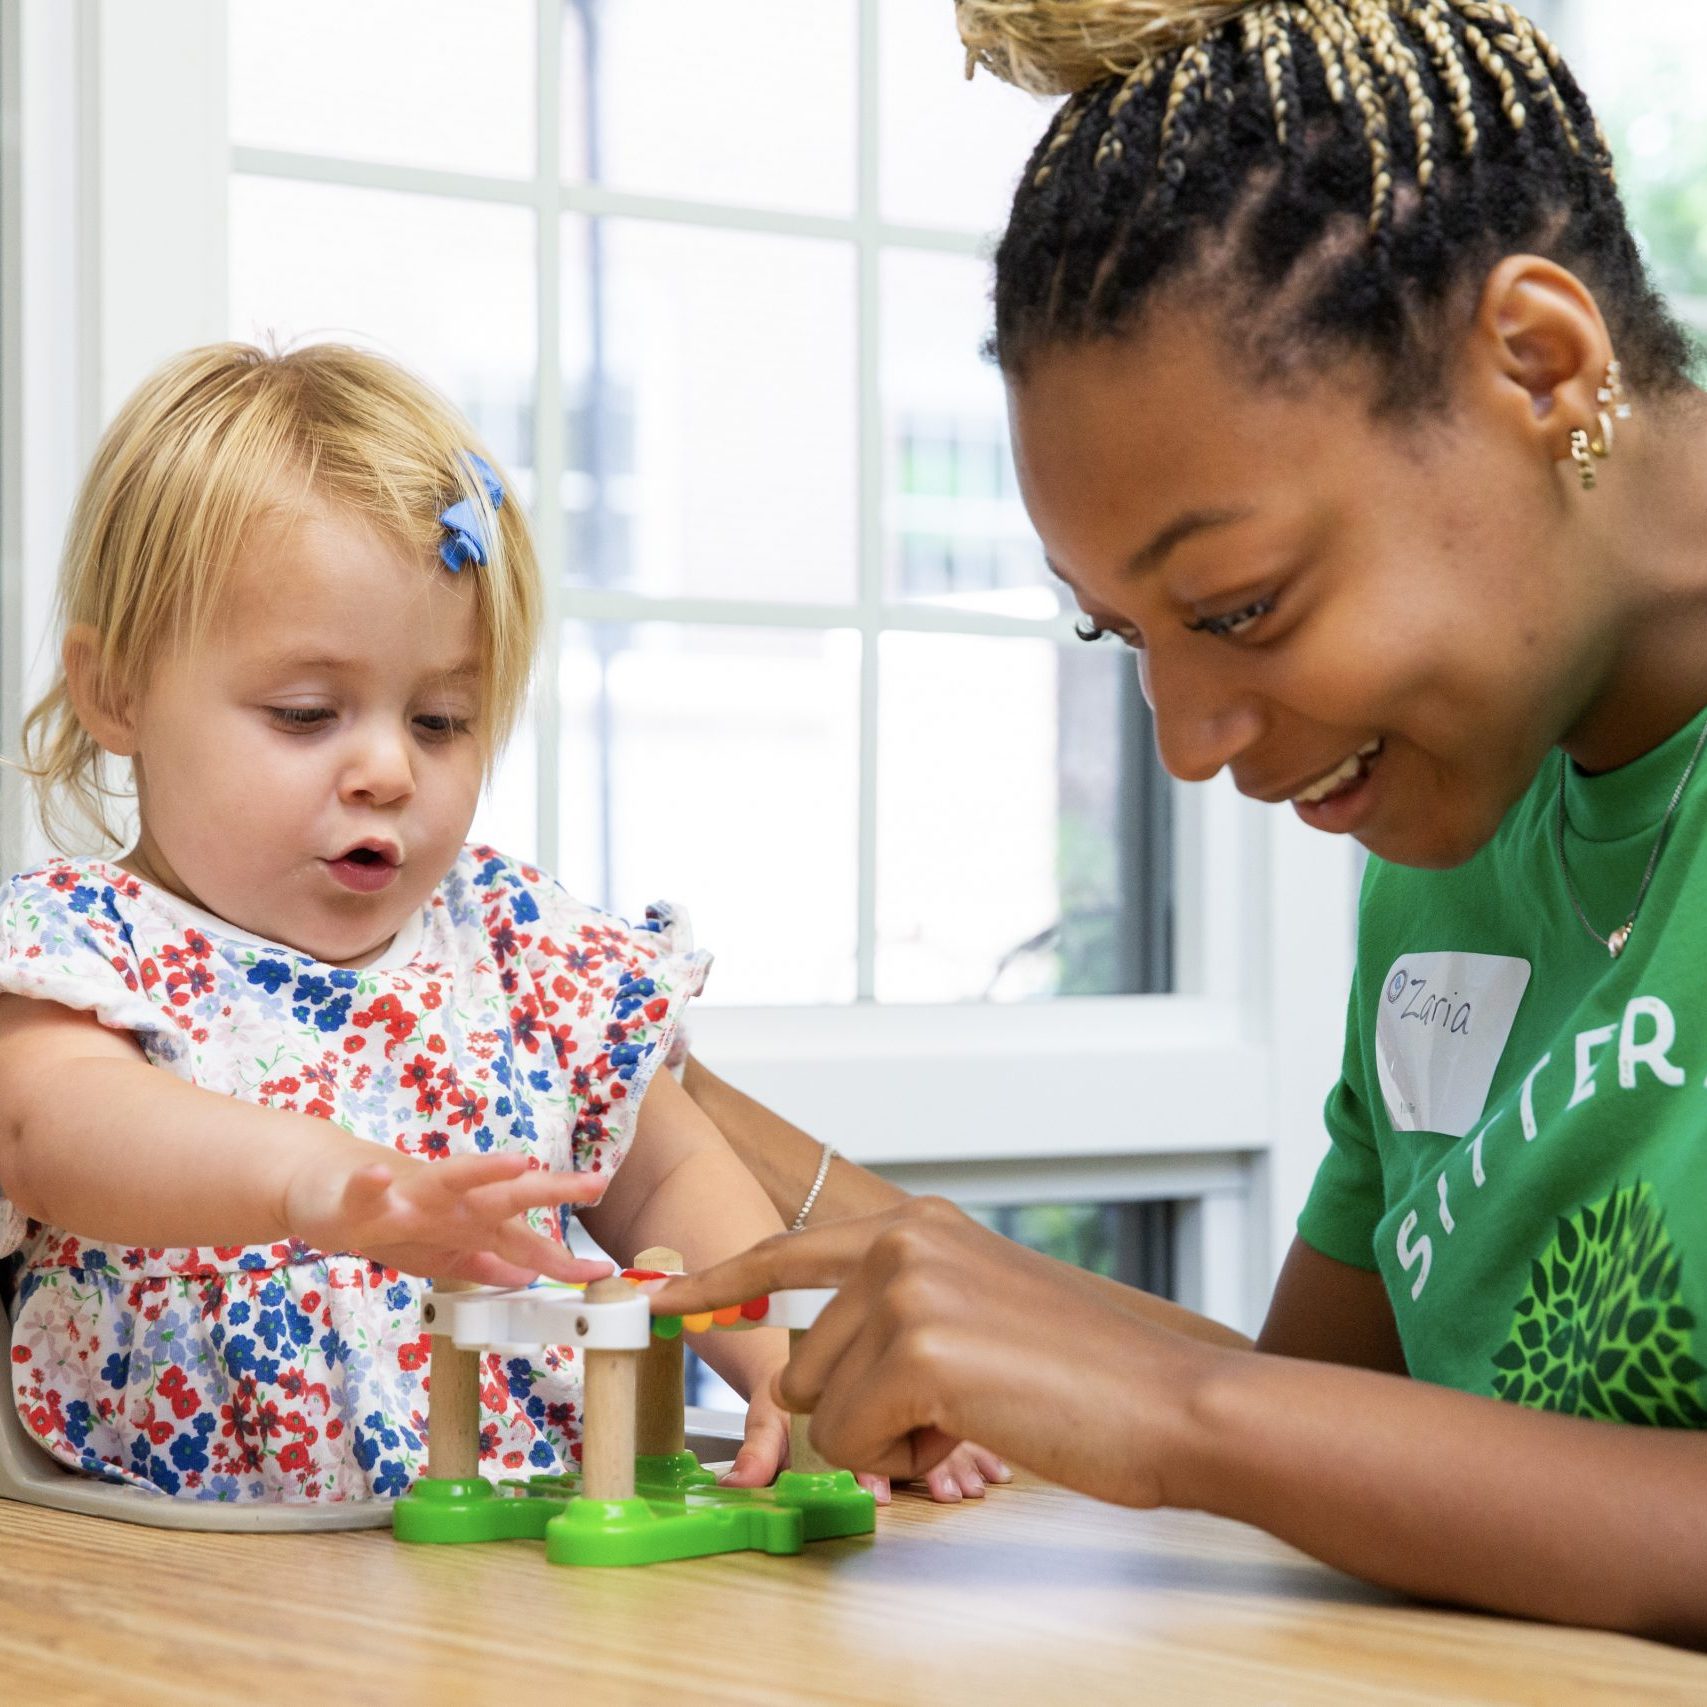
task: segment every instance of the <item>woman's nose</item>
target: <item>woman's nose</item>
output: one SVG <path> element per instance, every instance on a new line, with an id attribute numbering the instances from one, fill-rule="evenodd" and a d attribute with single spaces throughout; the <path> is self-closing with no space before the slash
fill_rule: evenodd
<path id="1" fill-rule="evenodd" d="M 1159 756 L 1167 773 L 1184 782 L 1210 781 L 1262 737 L 1263 719 L 1251 694 L 1219 679 L 1214 665 L 1202 658 L 1163 660 L 1147 649 L 1139 654 L 1138 667 L 1145 697 L 1152 710 Z"/>

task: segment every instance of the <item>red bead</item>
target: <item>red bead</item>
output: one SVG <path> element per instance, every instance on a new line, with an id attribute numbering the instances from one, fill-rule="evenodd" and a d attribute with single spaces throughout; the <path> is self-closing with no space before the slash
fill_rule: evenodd
<path id="1" fill-rule="evenodd" d="M 748 1321 L 758 1321 L 764 1319 L 769 1310 L 769 1299 L 767 1295 L 743 1303 L 740 1307 L 740 1315 Z"/>

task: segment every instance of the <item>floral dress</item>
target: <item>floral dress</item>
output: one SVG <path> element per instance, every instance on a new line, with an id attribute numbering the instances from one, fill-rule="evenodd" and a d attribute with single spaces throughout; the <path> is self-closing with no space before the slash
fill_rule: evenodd
<path id="1" fill-rule="evenodd" d="M 639 929 L 576 902 L 541 872 L 473 846 L 379 960 L 361 969 L 339 969 L 246 934 L 103 861 L 56 862 L 12 879 L 0 893 L 0 990 L 60 1002 L 133 1036 L 154 1066 L 217 1092 L 334 1121 L 367 1140 L 429 1159 L 476 1151 L 522 1151 L 549 1169 L 611 1172 L 626 1154 L 641 1097 L 710 961 L 688 945 L 685 922 L 656 906 Z M 358 1500 L 401 1494 L 424 1467 L 428 1346 L 417 1315 L 420 1281 L 358 1256 L 316 1250 L 295 1239 L 256 1247 L 120 1248 L 26 1219 L 0 1197 L 0 1252 L 21 1251 L 12 1347 L 14 1397 L 29 1430 L 63 1462 L 113 1480 L 188 1498 Z M 488 1356 L 482 1386 L 481 1468 L 492 1476 L 559 1472 L 578 1452 L 579 1368 L 566 1348 L 539 1358 Z M 566 1239 L 568 1210 L 534 1214 L 538 1229 Z"/>

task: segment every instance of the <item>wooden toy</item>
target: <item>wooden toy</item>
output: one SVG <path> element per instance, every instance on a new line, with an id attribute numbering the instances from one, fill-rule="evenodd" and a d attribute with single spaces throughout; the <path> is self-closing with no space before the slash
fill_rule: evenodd
<path id="1" fill-rule="evenodd" d="M 875 1528 L 875 1502 L 849 1472 L 832 1469 L 810 1447 L 805 1416 L 791 1422 L 791 1465 L 769 1489 L 723 1488 L 684 1445 L 682 1333 L 769 1326 L 786 1328 L 794 1344 L 833 1296 L 833 1290 L 782 1291 L 733 1308 L 684 1317 L 653 1317 L 640 1283 L 666 1278 L 682 1268 L 678 1253 L 660 1249 L 643 1252 L 635 1268 L 582 1288 L 546 1283 L 515 1290 L 439 1282 L 422 1299 L 422 1320 L 432 1337 L 427 1473 L 393 1507 L 394 1532 L 400 1540 L 440 1544 L 543 1537 L 549 1562 L 561 1564 L 638 1564 L 749 1549 L 775 1554 L 799 1553 L 805 1541 L 869 1533 Z M 582 1459 L 579 1474 L 517 1478 L 494 1485 L 479 1474 L 480 1368 L 484 1353 L 536 1354 L 546 1346 L 574 1347 L 583 1359 Z"/>

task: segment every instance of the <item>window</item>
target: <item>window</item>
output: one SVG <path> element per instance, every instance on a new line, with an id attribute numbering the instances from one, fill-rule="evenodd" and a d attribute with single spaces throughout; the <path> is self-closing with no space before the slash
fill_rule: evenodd
<path id="1" fill-rule="evenodd" d="M 715 15 L 688 0 L 487 4 L 471 41 L 466 4 L 248 3 L 230 12 L 230 323 L 237 336 L 346 335 L 377 342 L 428 373 L 461 404 L 525 486 L 558 598 L 557 665 L 539 695 L 529 788 L 511 765 L 484 827 L 593 899 L 632 913 L 658 893 L 691 899 L 702 938 L 723 950 L 710 998 L 725 1003 L 953 1002 L 1158 992 L 1172 988 L 1171 807 L 1140 698 L 1118 661 L 1077 653 L 1016 492 L 999 378 L 978 355 L 987 316 L 984 244 L 1048 111 L 986 78 L 966 90 L 948 8 L 774 0 Z"/>

